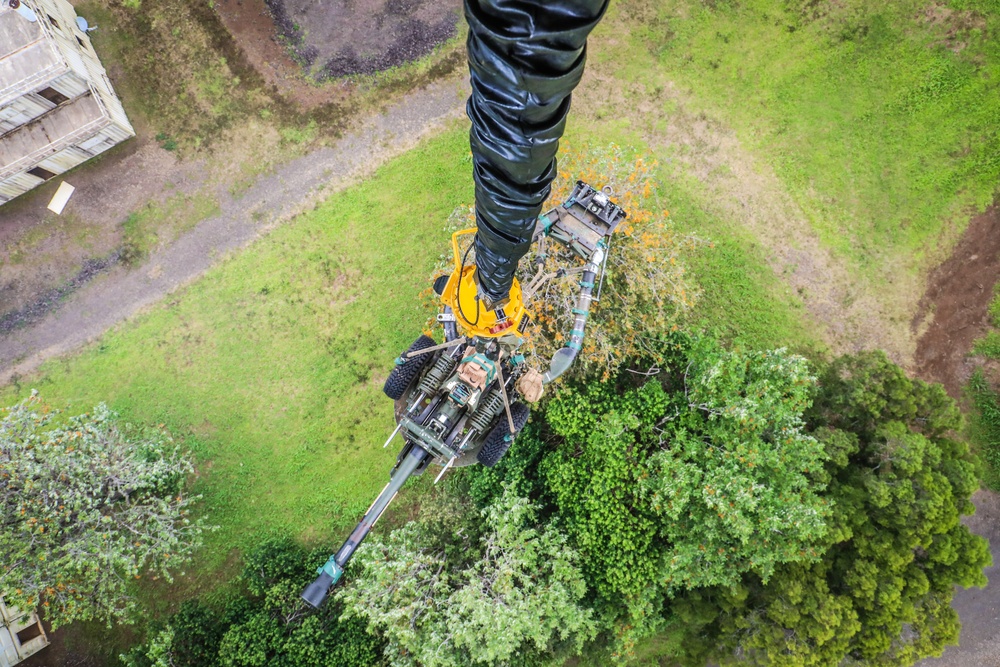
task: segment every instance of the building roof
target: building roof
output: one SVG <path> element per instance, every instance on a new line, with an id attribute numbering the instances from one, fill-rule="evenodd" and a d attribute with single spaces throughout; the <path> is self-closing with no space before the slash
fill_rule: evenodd
<path id="1" fill-rule="evenodd" d="M 68 67 L 52 40 L 43 29 L 40 21 L 32 22 L 16 11 L 5 7 L 0 10 L 0 108 L 13 100 L 40 87 L 43 83 L 56 77 L 67 71 Z"/>

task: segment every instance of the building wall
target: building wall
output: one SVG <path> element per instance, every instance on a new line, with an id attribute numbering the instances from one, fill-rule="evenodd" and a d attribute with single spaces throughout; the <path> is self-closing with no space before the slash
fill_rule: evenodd
<path id="1" fill-rule="evenodd" d="M 36 5 L 46 14 L 39 19 L 46 23 L 46 27 L 53 37 L 57 47 L 73 71 L 83 80 L 88 80 L 111 115 L 113 121 L 132 130 L 120 101 L 115 93 L 104 68 L 87 34 L 79 30 L 75 22 L 77 16 L 74 7 L 65 0 L 27 0 Z M 53 18 L 59 27 L 51 22 Z"/>
<path id="2" fill-rule="evenodd" d="M 53 99 L 58 100 L 53 92 L 69 100 L 84 94 L 90 90 L 86 80 L 71 71 L 49 82 L 32 92 L 24 95 L 0 109 L 0 136 L 43 115 L 57 106 Z"/>
<path id="3" fill-rule="evenodd" d="M 36 82 L 32 89 L 0 110 L 0 143 L 7 136 L 9 146 L 37 144 L 38 148 L 18 154 L 16 161 L 0 159 L 0 205 L 39 185 L 49 178 L 63 173 L 135 135 L 134 131 L 87 34 L 78 29 L 74 8 L 65 0 L 23 0 L 35 13 L 46 38 L 52 42 L 65 64 L 64 69 L 49 80 Z M 62 123 L 55 114 L 63 114 L 63 105 L 72 105 L 85 97 L 90 97 L 99 108 L 104 120 L 96 122 L 92 119 L 78 131 L 66 132 L 64 127 L 58 138 L 49 142 L 38 137 L 55 134 L 52 130 Z M 35 136 L 34 142 L 25 140 Z"/>
<path id="4" fill-rule="evenodd" d="M 3 596 L 0 594 L 0 667 L 12 667 L 47 646 L 49 641 L 36 613 L 22 611 L 4 604 Z"/>

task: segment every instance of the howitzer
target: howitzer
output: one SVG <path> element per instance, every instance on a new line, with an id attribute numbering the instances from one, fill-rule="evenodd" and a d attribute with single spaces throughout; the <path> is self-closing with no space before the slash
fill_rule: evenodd
<path id="1" fill-rule="evenodd" d="M 532 316 L 525 304 L 544 282 L 565 271 L 545 271 L 543 251 L 537 273 L 523 290 L 515 279 L 507 304 L 491 310 L 483 307 L 477 288 L 474 265 L 467 265 L 468 249 L 463 256 L 458 239 L 476 233 L 474 228 L 453 233 L 454 271 L 435 280 L 434 287 L 443 305 L 437 321 L 443 325 L 445 342 L 439 345 L 428 336 L 420 336 L 397 360 L 384 386 L 385 394 L 396 402 L 396 427 L 383 447 L 387 447 L 399 433 L 404 442 L 388 482 L 344 544 L 317 571 L 318 577 L 306 589 L 301 598 L 314 607 L 320 606 L 343 575 L 344 568 L 405 482 L 434 462 L 442 467 L 436 481 L 450 468 L 478 463 L 491 467 L 503 457 L 531 414 L 526 404 L 538 401 L 544 385 L 554 381 L 571 366 L 582 346 L 596 286 L 603 280 L 611 236 L 626 214 L 606 193 L 579 181 L 566 202 L 539 216 L 533 240 L 542 245 L 552 241 L 568 249 L 585 264 L 573 270 L 581 274 L 573 325 L 568 344 L 555 353 L 545 374 L 532 369 L 518 351 Z"/>

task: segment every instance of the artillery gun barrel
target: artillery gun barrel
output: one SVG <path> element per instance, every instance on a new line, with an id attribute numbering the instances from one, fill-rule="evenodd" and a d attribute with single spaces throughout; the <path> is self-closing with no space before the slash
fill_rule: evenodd
<path id="1" fill-rule="evenodd" d="M 416 471 L 430 454 L 420 446 L 414 444 L 393 474 L 389 482 L 374 501 L 357 526 L 341 547 L 317 572 L 319 576 L 303 591 L 302 600 L 316 608 L 322 605 L 332 588 L 339 580 L 343 573 L 344 568 L 407 479 Z"/>

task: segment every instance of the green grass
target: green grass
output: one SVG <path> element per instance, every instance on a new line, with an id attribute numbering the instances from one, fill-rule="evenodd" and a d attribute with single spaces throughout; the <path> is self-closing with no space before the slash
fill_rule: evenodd
<path id="1" fill-rule="evenodd" d="M 168 149 L 195 149 L 219 137 L 221 132 L 261 109 L 275 103 L 263 80 L 248 64 L 207 2 L 203 0 L 144 0 L 139 8 L 114 4 L 104 0 L 87 0 L 76 8 L 93 23 L 103 26 L 91 36 L 95 48 L 105 64 L 116 66 L 111 75 L 126 110 L 139 132 L 162 137 L 159 141 Z"/>
<path id="2" fill-rule="evenodd" d="M 994 297 L 989 306 L 988 307 L 988 315 L 993 326 L 1000 328 L 1000 283 L 994 286 Z"/>
<path id="3" fill-rule="evenodd" d="M 992 489 L 1000 492 L 1000 438 L 1000 399 L 981 368 L 977 368 L 970 379 L 966 389 L 973 406 L 969 427 L 969 435 L 975 451 L 983 461 L 983 482 Z"/>
<path id="4" fill-rule="evenodd" d="M 742 142 L 773 169 L 826 245 L 874 276 L 893 259 L 913 269 L 926 268 L 964 228 L 971 210 L 981 210 L 993 200 L 1000 177 L 1000 42 L 992 37 L 1000 28 L 1000 5 L 994 0 L 955 0 L 941 3 L 946 19 L 927 18 L 932 6 L 922 1 L 817 3 L 762 0 L 703 2 L 692 0 L 632 0 L 617 6 L 629 48 L 594 55 L 618 63 L 620 79 L 653 88 L 671 80 L 681 85 L 694 109 L 733 127 Z"/>
<path id="5" fill-rule="evenodd" d="M 160 246 L 175 241 L 180 235 L 194 227 L 198 222 L 214 215 L 219 211 L 218 201 L 206 194 L 185 195 L 179 194 L 168 198 L 163 202 L 151 202 L 141 209 L 130 214 L 122 223 L 124 261 L 129 264 L 137 263 L 147 257 L 150 252 Z"/>
<path id="6" fill-rule="evenodd" d="M 788 346 L 799 352 L 822 353 L 826 350 L 804 320 L 805 310 L 802 301 L 768 266 L 764 249 L 743 229 L 706 211 L 701 193 L 694 179 L 669 178 L 665 175 L 660 178 L 667 184 L 666 200 L 672 217 L 680 230 L 708 239 L 711 245 L 700 250 L 689 262 L 695 282 L 703 291 L 688 323 L 709 329 L 724 339 L 739 342 L 753 348 L 764 348 Z"/>
<path id="7" fill-rule="evenodd" d="M 983 356 L 987 358 L 1000 361 L 1000 332 L 994 331 L 990 331 L 982 338 L 975 341 L 972 352 L 977 355 Z"/>
<path id="8" fill-rule="evenodd" d="M 967 385 L 966 391 L 973 408 L 969 426 L 969 438 L 984 464 L 982 472 L 983 482 L 992 489 L 1000 492 L 1000 402 L 1000 398 L 981 366 L 977 367 Z M 972 353 L 994 361 L 1000 361 L 1000 331 L 993 330 L 974 342 Z M 995 296 L 988 308 L 988 314 L 993 325 L 1000 328 L 1000 282 L 994 288 Z"/>
<path id="9" fill-rule="evenodd" d="M 19 386 L 0 390 L 2 402 L 9 405 L 35 387 L 51 405 L 78 413 L 103 400 L 129 421 L 165 425 L 196 456 L 199 470 L 194 489 L 205 496 L 201 506 L 221 530 L 211 535 L 192 574 L 179 588 L 207 589 L 228 577 L 232 549 L 242 550 L 268 532 L 290 533 L 308 542 L 332 540 L 357 519 L 383 484 L 396 451 L 379 447 L 391 428 L 392 405 L 380 392 L 393 358 L 419 334 L 426 316 L 417 299 L 444 244 L 443 223 L 457 204 L 472 200 L 466 131 L 458 129 L 432 140 L 380 170 L 364 183 L 336 196 L 211 270 L 205 277 L 136 320 L 109 333 L 80 355 L 45 364 L 39 373 Z"/>

